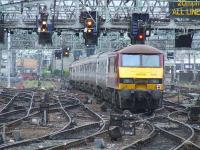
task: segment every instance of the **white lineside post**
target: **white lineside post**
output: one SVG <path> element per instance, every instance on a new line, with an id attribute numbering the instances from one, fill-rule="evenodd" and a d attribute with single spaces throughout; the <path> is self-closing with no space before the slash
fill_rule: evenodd
<path id="1" fill-rule="evenodd" d="M 45 109 L 43 113 L 44 113 L 44 124 L 46 127 L 47 123 L 47 110 Z"/>
<path id="2" fill-rule="evenodd" d="M 6 129 L 6 125 L 7 124 L 3 123 L 3 130 L 2 137 L 4 142 L 6 139 L 6 133 L 5 135 Z"/>
<path id="3" fill-rule="evenodd" d="M 8 68 L 7 66 L 8 70 L 8 73 L 7 71 L 8 75 L 8 79 L 7 86 L 9 89 L 11 85 L 9 84 L 11 84 L 10 81 L 10 77 L 11 69 L 10 71 L 11 67 L 11 48 L 10 50 L 11 45 L 10 47 L 11 41 L 10 32 L 8 32 L 7 35 L 8 45 L 7 43 L 8 55 L 7 54 L 8 58 L 7 56 L 8 62 L 8 66 L 7 64 Z"/>
<path id="4" fill-rule="evenodd" d="M 63 48 L 61 51 L 61 83 L 63 83 L 63 75 L 64 71 L 63 60 L 64 56 L 63 58 Z"/>
<path id="5" fill-rule="evenodd" d="M 193 55 L 194 63 L 193 72 L 194 76 L 193 79 L 196 80 L 197 71 L 196 70 L 196 51 L 193 51 Z"/>
<path id="6" fill-rule="evenodd" d="M 174 73 L 173 71 L 174 75 L 172 76 L 174 76 L 173 83 L 174 81 L 176 85 L 177 82 L 175 82 L 176 80 L 176 50 L 174 50 Z"/>

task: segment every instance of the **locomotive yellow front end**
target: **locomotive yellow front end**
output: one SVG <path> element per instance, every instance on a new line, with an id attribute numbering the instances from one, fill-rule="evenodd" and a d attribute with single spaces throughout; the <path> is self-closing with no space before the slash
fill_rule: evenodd
<path id="1" fill-rule="evenodd" d="M 136 90 L 163 90 L 163 68 L 133 68 L 123 67 L 119 67 L 119 75 L 120 81 L 118 87 L 118 89 L 123 90 L 123 89 Z"/>
<path id="2" fill-rule="evenodd" d="M 145 110 L 151 111 L 162 106 L 162 92 L 164 87 L 163 83 L 164 69 L 163 71 L 164 65 L 164 61 L 163 54 L 156 51 L 154 52 L 150 51 L 150 54 L 148 51 L 142 52 L 136 51 L 136 53 L 123 53 L 119 55 L 118 74 L 118 90 L 120 98 L 120 103 L 122 108 L 126 108 L 130 109 L 130 106 L 133 111 L 141 111 Z"/>

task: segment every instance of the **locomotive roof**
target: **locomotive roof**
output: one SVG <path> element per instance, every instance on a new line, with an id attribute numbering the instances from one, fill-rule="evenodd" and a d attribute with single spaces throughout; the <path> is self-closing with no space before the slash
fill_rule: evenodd
<path id="1" fill-rule="evenodd" d="M 137 53 L 142 54 L 147 54 L 145 53 L 152 54 L 159 54 L 163 53 L 162 51 L 158 50 L 158 49 L 151 46 L 146 45 L 142 45 L 138 44 L 139 45 L 131 45 L 122 49 L 117 52 L 122 53 L 128 53 L 139 54 Z"/>

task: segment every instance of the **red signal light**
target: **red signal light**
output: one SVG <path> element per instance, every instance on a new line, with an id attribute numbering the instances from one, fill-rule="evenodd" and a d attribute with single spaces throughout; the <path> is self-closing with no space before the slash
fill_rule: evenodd
<path id="1" fill-rule="evenodd" d="M 141 33 L 137 35 L 137 40 L 142 41 L 144 40 L 144 35 L 145 34 Z"/>

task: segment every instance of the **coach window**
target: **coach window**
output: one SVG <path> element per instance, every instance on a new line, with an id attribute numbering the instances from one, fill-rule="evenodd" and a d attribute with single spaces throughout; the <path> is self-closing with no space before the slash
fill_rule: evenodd
<path id="1" fill-rule="evenodd" d="M 93 70 L 91 71 L 95 72 L 96 70 L 96 63 L 93 63 Z"/>
<path id="2" fill-rule="evenodd" d="M 82 72 L 82 65 L 80 65 L 80 72 Z"/>
<path id="3" fill-rule="evenodd" d="M 87 68 L 85 67 L 87 67 L 85 63 L 84 68 L 85 72 L 87 72 Z"/>
<path id="4" fill-rule="evenodd" d="M 115 72 L 115 66 L 114 61 L 114 57 L 110 57 L 112 58 L 109 58 L 109 61 L 108 72 Z"/>
<path id="5" fill-rule="evenodd" d="M 92 72 L 92 63 L 89 64 L 90 72 Z"/>
<path id="6" fill-rule="evenodd" d="M 104 64 L 102 60 L 101 62 L 100 71 L 101 72 L 103 73 Z"/>
<path id="7" fill-rule="evenodd" d="M 89 65 L 87 63 L 86 68 L 88 69 L 86 69 L 89 74 Z"/>

